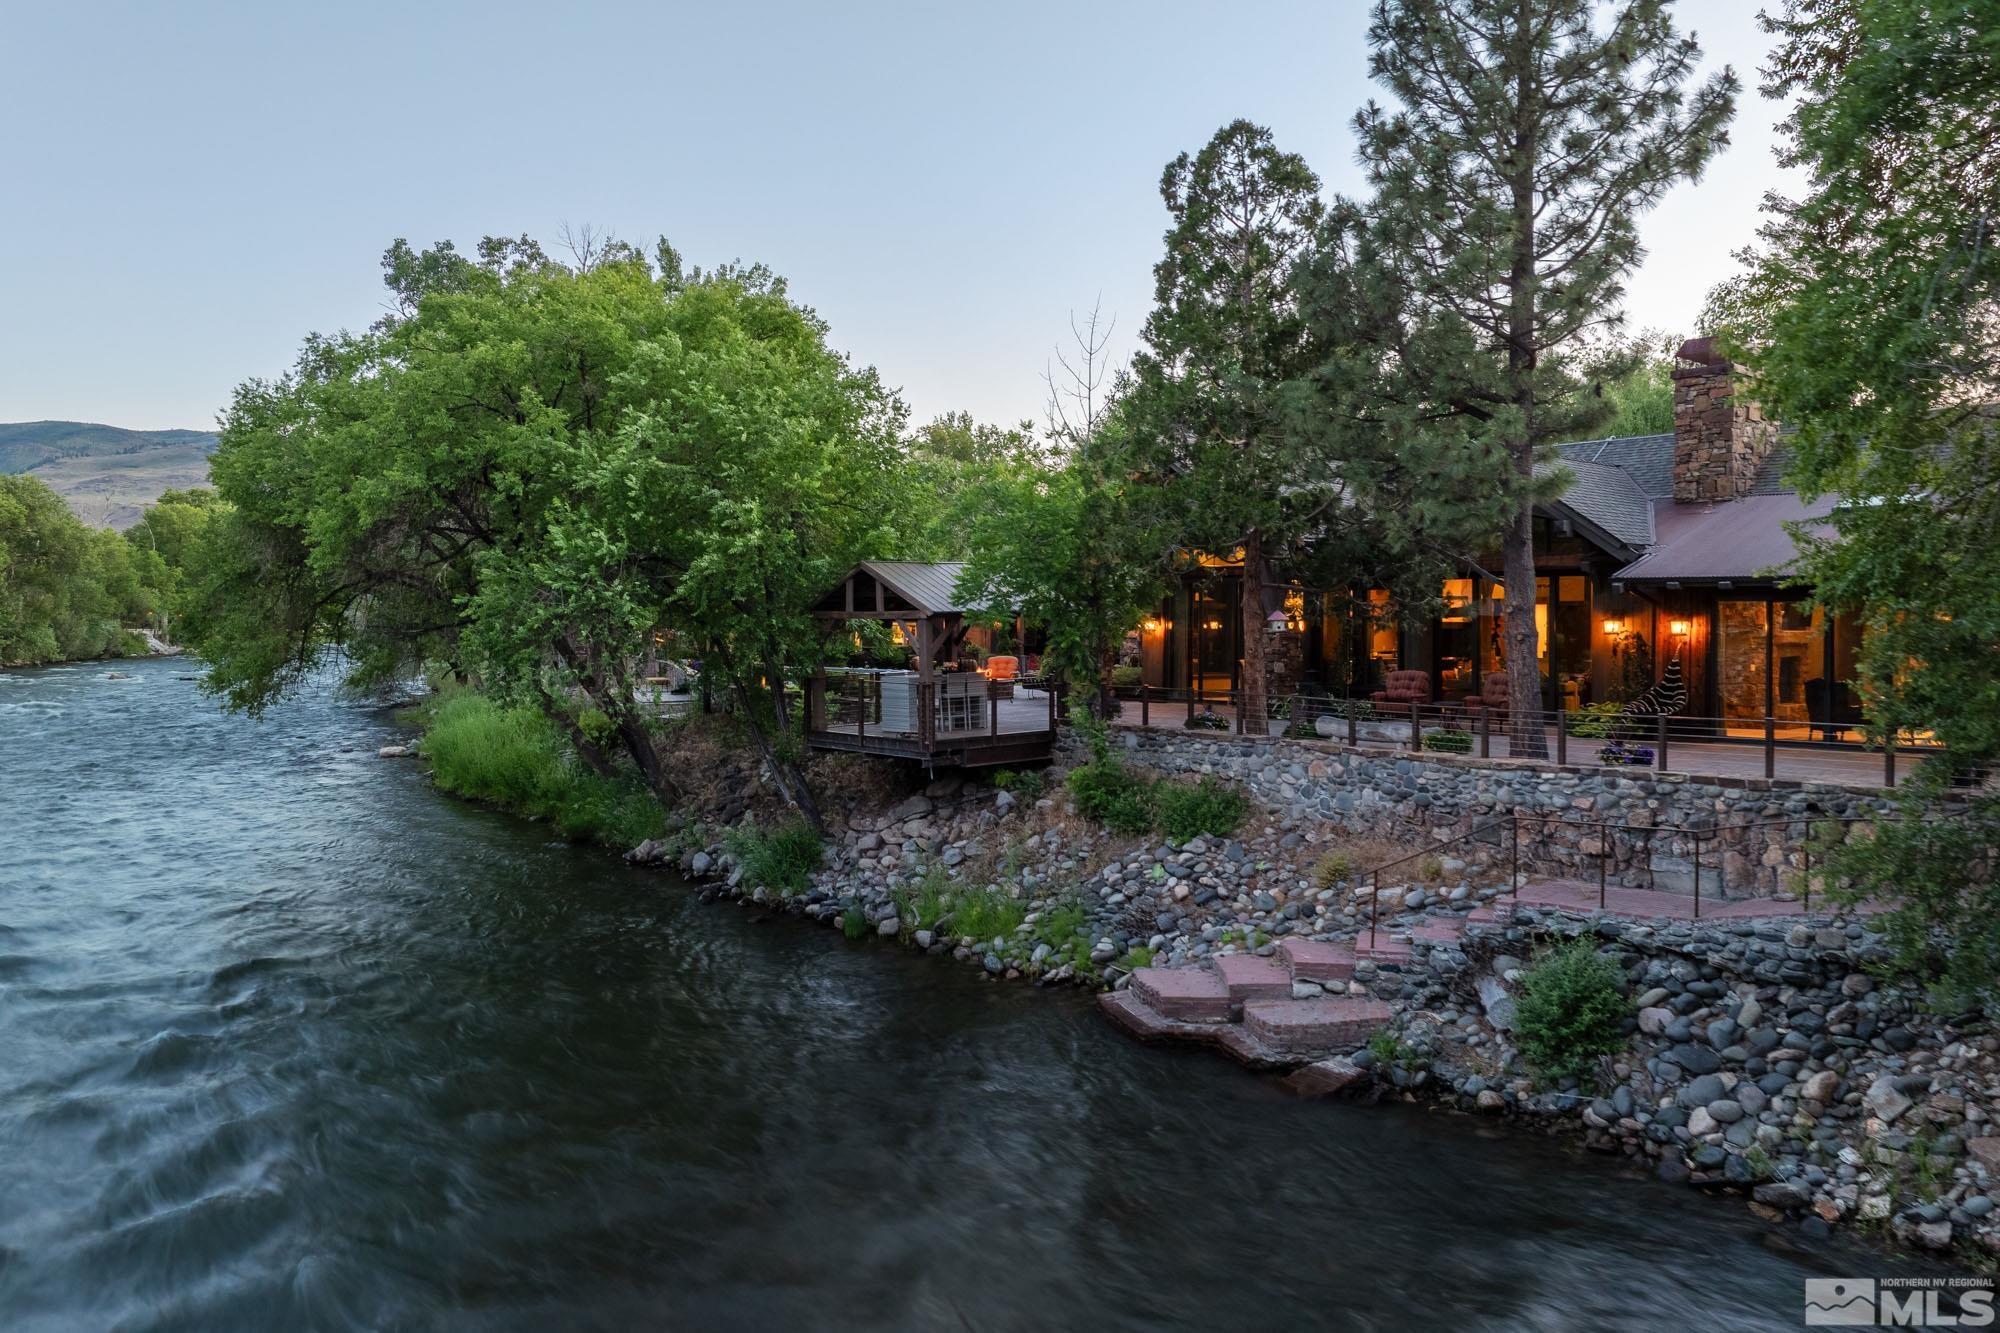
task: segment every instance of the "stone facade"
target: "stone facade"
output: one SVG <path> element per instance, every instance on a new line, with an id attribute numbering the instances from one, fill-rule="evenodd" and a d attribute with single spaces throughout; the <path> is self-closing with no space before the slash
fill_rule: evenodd
<path id="1" fill-rule="evenodd" d="M 1502 870 L 1514 853 L 1512 815 L 1519 811 L 1522 869 L 1594 882 L 1602 856 L 1607 884 L 1687 892 L 1693 890 L 1698 850 L 1703 898 L 1765 897 L 1796 892 L 1807 865 L 1803 847 L 1814 822 L 1870 820 L 1892 809 L 1890 798 L 1872 789 L 1749 779 L 1707 778 L 1662 773 L 1351 748 L 1339 743 L 1123 728 L 1114 733 L 1128 761 L 1163 772 L 1220 775 L 1243 783 L 1261 802 L 1359 835 L 1399 832 L 1438 847 L 1440 854 Z"/>
<path id="2" fill-rule="evenodd" d="M 1747 494 L 1776 436 L 1776 425 L 1764 419 L 1761 407 L 1739 391 L 1733 363 L 1719 356 L 1709 338 L 1686 341 L 1677 353 L 1681 360 L 1696 363 L 1673 370 L 1675 428 L 1674 501 L 1682 504 L 1732 500 Z"/>

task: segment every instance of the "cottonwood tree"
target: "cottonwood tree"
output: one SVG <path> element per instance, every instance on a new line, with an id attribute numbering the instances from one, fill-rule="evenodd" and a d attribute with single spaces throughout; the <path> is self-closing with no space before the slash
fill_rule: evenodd
<path id="1" fill-rule="evenodd" d="M 1808 539 L 1799 571 L 1821 604 L 1861 620 L 1860 687 L 1873 733 L 1929 732 L 1944 754 L 1918 766 L 1901 790 L 1904 817 L 1841 849 L 1827 870 L 1851 894 L 1900 904 L 1885 920 L 1904 965 L 1933 974 L 1954 1004 L 2000 988 L 2000 893 L 1993 874 L 2000 837 L 2000 795 L 1972 784 L 2000 760 L 2000 461 L 2000 246 L 2000 50 L 1993 43 L 2000 10 L 1991 0 L 1794 0 L 1766 23 L 1781 39 L 1765 71 L 1768 95 L 1796 99 L 1782 156 L 1807 174 L 1802 196 L 1776 199 L 1748 280 L 1723 302 L 1733 351 L 1751 366 L 1764 404 L 1793 427 L 1791 479 L 1807 492 L 1836 494 L 1831 539 Z"/>
<path id="2" fill-rule="evenodd" d="M 855 372 L 824 346 L 824 327 L 762 269 L 658 273 L 629 246 L 595 247 L 587 267 L 559 265 L 526 238 L 482 242 L 475 260 L 445 244 L 420 253 L 400 241 L 383 260 L 395 307 L 367 334 L 310 339 L 288 376 L 242 385 L 227 415 L 211 472 L 229 508 L 211 526 L 210 573 L 189 617 L 213 687 L 236 706 L 257 710 L 338 654 L 357 685 L 385 681 L 434 661 L 475 674 L 486 687 L 535 702 L 566 728 L 585 762 L 607 762 L 580 724 L 585 709 L 602 711 L 619 746 L 664 803 L 680 796 L 635 696 L 637 663 L 663 621 L 700 644 L 715 677 L 734 692 L 786 795 L 811 817 L 783 685 L 801 665 L 810 601 L 853 554 L 883 504 L 869 486 L 893 464 L 898 409 L 869 372 Z"/>
<path id="3" fill-rule="evenodd" d="M 1505 449 L 1507 473 L 1494 479 L 1515 501 L 1503 544 L 1507 665 L 1515 754 L 1543 754 L 1532 510 L 1548 489 L 1534 475 L 1552 443 L 1588 435 L 1609 416 L 1605 400 L 1586 391 L 1576 355 L 1591 332 L 1616 318 L 1625 278 L 1641 257 L 1635 220 L 1678 182 L 1695 177 L 1724 144 L 1738 83 L 1728 70 L 1694 83 L 1699 46 L 1674 28 L 1666 0 L 1633 0 L 1608 6 L 1589 0 L 1380 0 L 1370 24 L 1371 74 L 1392 94 L 1395 106 L 1367 105 L 1355 119 L 1385 251 L 1397 256 L 1413 296 L 1462 321 L 1475 335 L 1470 353 L 1427 368 L 1439 407 L 1474 418 Z"/>
<path id="4" fill-rule="evenodd" d="M 1242 664 L 1238 705 L 1246 733 L 1267 731 L 1267 616 L 1284 594 L 1272 571 L 1268 548 L 1290 532 L 1297 519 L 1294 487 L 1310 465 L 1284 421 L 1284 386 L 1305 371 L 1311 360 L 1292 276 L 1311 251 L 1324 211 L 1317 178 L 1300 157 L 1278 150 L 1269 131 L 1242 119 L 1221 128 L 1198 153 L 1179 155 L 1164 171 L 1160 189 L 1173 224 L 1165 236 L 1165 254 L 1155 267 L 1156 297 L 1133 368 L 1131 464 L 1154 487 L 1161 525 L 1183 552 L 1240 553 Z"/>

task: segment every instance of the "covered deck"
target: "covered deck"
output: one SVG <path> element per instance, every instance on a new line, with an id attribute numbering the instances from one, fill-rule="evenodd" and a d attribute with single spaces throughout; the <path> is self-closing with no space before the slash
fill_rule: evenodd
<path id="1" fill-rule="evenodd" d="M 955 586 L 962 564 L 871 561 L 858 566 L 814 608 L 829 634 L 851 621 L 890 623 L 909 655 L 908 667 L 829 668 L 807 681 L 805 738 L 811 748 L 914 759 L 930 767 L 997 767 L 1045 761 L 1053 755 L 1059 711 L 1055 689 L 1019 676 L 1012 658 L 996 658 L 987 669 L 973 669 L 964 652 L 967 608 L 958 604 Z"/>

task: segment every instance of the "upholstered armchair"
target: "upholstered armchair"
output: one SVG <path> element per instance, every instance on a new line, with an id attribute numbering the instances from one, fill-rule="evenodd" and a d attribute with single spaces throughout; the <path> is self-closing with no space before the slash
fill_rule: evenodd
<path id="1" fill-rule="evenodd" d="M 1412 705 L 1423 705 L 1431 702 L 1431 678 L 1428 672 L 1420 670 L 1396 670 L 1388 672 L 1384 678 L 1385 689 L 1374 692 L 1372 698 L 1378 713 L 1408 713 Z"/>
<path id="2" fill-rule="evenodd" d="M 1489 710 L 1495 714 L 1504 714 L 1509 708 L 1508 675 L 1505 671 L 1492 671 L 1484 674 L 1481 679 L 1481 687 L 1478 693 L 1465 696 L 1463 702 L 1467 711 L 1475 716 L 1480 712 Z"/>

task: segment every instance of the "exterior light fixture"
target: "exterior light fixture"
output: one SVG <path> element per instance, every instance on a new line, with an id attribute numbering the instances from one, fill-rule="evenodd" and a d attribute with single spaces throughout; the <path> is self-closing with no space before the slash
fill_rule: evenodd
<path id="1" fill-rule="evenodd" d="M 1620 619 L 1614 617 L 1604 618 L 1602 624 L 1603 632 L 1608 636 L 1615 636 L 1623 632 L 1624 622 Z"/>
<path id="2" fill-rule="evenodd" d="M 1678 637 L 1687 637 L 1691 632 L 1691 622 L 1686 619 L 1674 619 L 1669 622 L 1670 633 Z"/>

